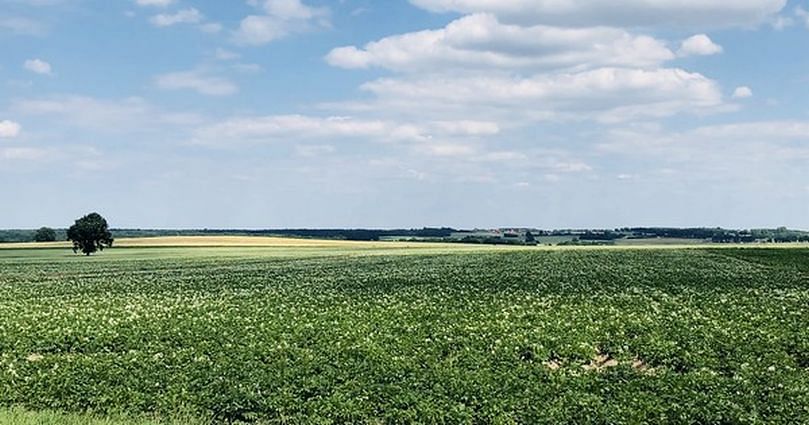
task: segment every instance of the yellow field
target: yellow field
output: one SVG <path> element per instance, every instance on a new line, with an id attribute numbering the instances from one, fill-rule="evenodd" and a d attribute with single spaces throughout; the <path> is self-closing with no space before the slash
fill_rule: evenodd
<path id="1" fill-rule="evenodd" d="M 234 236 L 179 236 L 171 237 L 125 238 L 115 240 L 114 247 L 292 247 L 355 248 L 429 248 L 456 247 L 460 244 L 411 242 L 377 242 L 330 240 L 270 237 Z M 30 248 L 71 248 L 71 242 L 50 242 L 46 243 L 0 243 L 0 249 L 5 248 L 25 249 Z"/>

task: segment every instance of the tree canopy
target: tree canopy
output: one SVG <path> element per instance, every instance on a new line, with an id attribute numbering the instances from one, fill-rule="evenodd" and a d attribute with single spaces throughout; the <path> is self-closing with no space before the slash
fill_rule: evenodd
<path id="1" fill-rule="evenodd" d="M 35 242 L 52 242 L 57 240 L 56 233 L 54 229 L 47 227 L 42 227 L 36 231 L 34 238 Z"/>
<path id="2" fill-rule="evenodd" d="M 73 241 L 73 249 L 74 253 L 81 252 L 88 256 L 100 250 L 103 251 L 104 247 L 111 247 L 114 241 L 106 220 L 99 213 L 91 213 L 75 221 L 74 225 L 70 227 L 67 233 L 68 240 Z"/>

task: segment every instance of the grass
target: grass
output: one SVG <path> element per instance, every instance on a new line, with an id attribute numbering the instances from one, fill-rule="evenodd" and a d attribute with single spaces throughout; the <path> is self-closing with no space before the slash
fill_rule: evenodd
<path id="1" fill-rule="evenodd" d="M 262 423 L 809 423 L 809 315 L 809 249 L 603 248 L 556 249 L 344 243 L 326 246 L 190 247 L 129 247 L 86 258 L 58 249 L 0 249 L 0 407 L 0 423 L 91 423 L 151 423 L 142 416 L 171 417 L 180 409 L 221 421 L 247 420 Z"/>
<path id="2" fill-rule="evenodd" d="M 118 415 L 73 414 L 47 411 L 40 411 L 34 412 L 20 408 L 0 409 L 0 424 L 7 425 L 202 425 L 204 421 L 191 417 L 186 417 L 168 420 L 162 420 L 154 418 L 135 418 Z"/>

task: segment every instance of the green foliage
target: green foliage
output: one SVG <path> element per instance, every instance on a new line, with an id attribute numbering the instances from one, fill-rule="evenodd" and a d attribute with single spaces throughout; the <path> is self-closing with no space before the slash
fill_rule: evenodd
<path id="1" fill-rule="evenodd" d="M 43 257 L 26 259 L 19 250 L 0 257 L 0 405 L 78 411 L 172 414 L 180 405 L 219 422 L 256 420 L 260 423 L 559 423 L 594 424 L 667 423 L 809 423 L 809 316 L 805 313 L 809 300 L 809 249 L 735 250 L 576 249 L 549 251 L 500 247 L 487 253 L 415 255 L 344 254 L 314 250 L 288 258 L 264 255 L 270 250 L 118 250 L 112 255 L 79 262 L 48 251 Z"/>
<path id="2" fill-rule="evenodd" d="M 35 231 L 30 229 L 26 230 L 18 229 L 4 229 L 0 231 L 0 243 L 26 242 L 30 242 L 34 241 Z"/>
<path id="3" fill-rule="evenodd" d="M 75 224 L 68 229 L 67 236 L 68 240 L 73 241 L 73 249 L 74 253 L 80 251 L 88 256 L 99 250 L 103 250 L 105 246 L 111 247 L 113 243 L 113 238 L 108 226 L 107 222 L 102 216 L 97 213 L 91 213 L 75 221 Z"/>
<path id="4" fill-rule="evenodd" d="M 42 227 L 36 231 L 34 238 L 35 242 L 52 242 L 57 240 L 57 236 L 55 230 L 51 228 L 46 227 Z"/>
<path id="5" fill-rule="evenodd" d="M 0 424 L 23 425 L 197 425 L 202 425 L 204 422 L 192 417 L 183 416 L 171 419 L 151 418 L 146 416 L 134 418 L 124 415 L 101 416 L 89 414 L 69 414 L 47 411 L 41 411 L 33 412 L 18 408 L 0 409 Z"/>

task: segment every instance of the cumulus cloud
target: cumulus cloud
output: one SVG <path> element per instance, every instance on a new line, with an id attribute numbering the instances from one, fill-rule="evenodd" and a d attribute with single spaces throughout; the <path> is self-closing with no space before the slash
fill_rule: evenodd
<path id="1" fill-rule="evenodd" d="M 492 13 L 510 22 L 535 23 L 558 25 L 591 26 L 605 25 L 610 26 L 647 26 L 664 25 L 693 28 L 698 27 L 710 28 L 732 26 L 746 26 L 760 24 L 780 12 L 786 5 L 786 0 L 619 0 L 612 1 L 594 0 L 409 0 L 416 6 L 435 12 Z"/>
<path id="2" fill-rule="evenodd" d="M 430 124 L 444 134 L 456 136 L 490 136 L 499 134 L 501 130 L 499 125 L 497 123 L 485 121 L 460 120 L 458 121 L 435 121 Z"/>
<path id="3" fill-rule="evenodd" d="M 286 20 L 307 20 L 320 16 L 324 13 L 324 9 L 320 8 L 311 7 L 304 4 L 299 0 L 267 0 L 260 2 L 256 0 L 249 2 L 257 6 L 260 3 L 268 15 L 277 17 Z"/>
<path id="4" fill-rule="evenodd" d="M 192 7 L 179 10 L 173 13 L 163 13 L 152 16 L 149 21 L 153 26 L 164 28 L 182 24 L 189 25 L 193 25 L 202 32 L 213 34 L 221 32 L 223 27 L 220 23 L 212 22 L 206 22 L 206 17 L 197 9 Z"/>
<path id="5" fill-rule="evenodd" d="M 202 120 L 193 114 L 183 113 L 173 113 L 160 110 L 151 105 L 143 99 L 135 97 L 120 99 L 104 99 L 82 96 L 57 96 L 53 97 L 21 100 L 16 101 L 11 104 L 11 110 L 20 115 L 41 116 L 47 116 L 49 121 L 73 127 L 94 131 L 120 133 L 133 133 L 153 130 L 163 132 L 166 126 L 175 125 L 197 125 Z"/>
<path id="6" fill-rule="evenodd" d="M 487 14 L 475 14 L 458 19 L 442 29 L 417 32 L 388 37 L 368 44 L 362 48 L 351 46 L 338 48 L 331 51 L 326 58 L 331 65 L 346 68 L 364 68 L 376 66 L 398 71 L 433 71 L 451 68 L 590 68 L 598 66 L 623 66 L 644 67 L 653 66 L 674 58 L 674 54 L 660 41 L 648 36 L 633 35 L 624 30 L 604 27 L 575 29 L 544 26 L 525 27 L 500 23 L 495 16 Z"/>
<path id="7" fill-rule="evenodd" d="M 240 59 L 241 55 L 235 52 L 221 48 L 217 48 L 213 54 L 214 58 L 221 61 L 228 61 Z"/>
<path id="8" fill-rule="evenodd" d="M 233 37 L 237 43 L 249 45 L 263 45 L 297 32 L 305 31 L 315 27 L 327 27 L 329 23 L 329 9 L 322 7 L 314 7 L 306 5 L 299 0 L 248 0 L 248 4 L 260 9 L 263 13 L 245 17 L 241 22 Z"/>
<path id="9" fill-rule="evenodd" d="M 756 122 L 747 122 L 701 127 L 687 132 L 698 138 L 702 137 L 706 140 L 721 140 L 730 141 L 742 139 L 753 141 L 765 141 L 770 140 L 784 142 L 805 141 L 809 141 L 809 122 L 803 121 L 760 121 Z M 809 153 L 809 146 L 805 146 L 805 147 Z"/>
<path id="10" fill-rule="evenodd" d="M 642 16 L 667 11 L 662 15 L 696 14 L 696 10 L 750 11 L 757 8 L 747 0 L 730 5 L 713 0 L 702 1 L 646 0 L 619 0 L 617 4 L 593 1 L 573 2 L 550 0 L 410 0 L 415 4 L 436 12 L 446 11 L 468 13 L 441 28 L 389 36 L 360 46 L 344 46 L 333 49 L 324 58 L 330 65 L 347 69 L 383 68 L 400 75 L 365 82 L 360 88 L 371 95 L 370 99 L 320 105 L 328 111 L 383 115 L 382 110 L 415 121 L 429 119 L 463 120 L 493 120 L 519 126 L 562 120 L 594 121 L 613 124 L 638 119 L 659 119 L 683 113 L 706 114 L 733 110 L 740 106 L 726 103 L 717 82 L 701 74 L 666 66 L 667 62 L 683 56 L 719 54 L 723 49 L 703 33 L 686 39 L 675 54 L 666 41 L 628 29 L 613 26 L 633 23 L 608 19 L 614 8 L 628 10 L 631 6 Z M 783 4 L 779 1 L 765 10 L 781 11 Z M 547 14 L 555 14 L 560 19 L 545 19 Z"/>
<path id="11" fill-rule="evenodd" d="M 746 86 L 740 86 L 735 89 L 733 94 L 732 97 L 736 99 L 744 99 L 752 97 L 753 95 L 752 89 Z"/>
<path id="12" fill-rule="evenodd" d="M 181 24 L 197 24 L 203 21 L 204 17 L 196 8 L 189 8 L 180 10 L 172 14 L 159 14 L 150 18 L 150 22 L 157 27 L 166 27 Z"/>
<path id="13" fill-rule="evenodd" d="M 162 7 L 166 7 L 175 3 L 175 0 L 136 0 L 135 3 L 139 6 L 149 6 Z"/>
<path id="14" fill-rule="evenodd" d="M 47 62 L 40 59 L 29 59 L 24 62 L 23 67 L 27 70 L 34 73 L 42 75 L 52 75 L 52 69 L 51 65 Z"/>
<path id="15" fill-rule="evenodd" d="M 237 117 L 203 127 L 196 131 L 194 140 L 197 144 L 221 146 L 249 143 L 270 143 L 304 139 L 327 140 L 338 138 L 347 138 L 364 139 L 381 142 L 433 142 L 436 138 L 473 137 L 497 134 L 499 130 L 497 124 L 489 122 L 465 121 L 452 122 L 448 121 L 430 122 L 419 124 L 403 123 L 389 120 L 357 118 L 342 116 L 272 115 L 253 117 Z"/>
<path id="16" fill-rule="evenodd" d="M 272 116 L 241 118 L 235 118 L 205 127 L 197 131 L 198 140 L 222 141 L 227 140 L 271 140 L 287 138 L 293 136 L 307 138 L 332 137 L 380 137 L 385 135 L 393 129 L 388 123 L 381 121 L 358 120 L 345 117 L 330 117 L 324 118 L 299 115 Z"/>
<path id="17" fill-rule="evenodd" d="M 678 51 L 678 55 L 682 57 L 689 56 L 706 56 L 718 54 L 723 52 L 723 48 L 719 45 L 715 43 L 705 34 L 697 34 L 683 41 L 679 50 Z"/>
<path id="18" fill-rule="evenodd" d="M 167 90 L 193 90 L 200 94 L 212 96 L 225 96 L 237 93 L 239 89 L 237 85 L 231 81 L 225 78 L 212 76 L 207 75 L 200 71 L 186 71 L 184 72 L 176 72 L 160 75 L 155 78 L 155 82 L 158 87 Z"/>
<path id="19" fill-rule="evenodd" d="M 21 130 L 21 125 L 13 121 L 7 120 L 2 120 L 0 123 L 0 138 L 8 139 L 15 138 L 20 134 Z"/>
<path id="20" fill-rule="evenodd" d="M 289 34 L 290 30 L 286 22 L 270 16 L 251 15 L 245 18 L 241 21 L 240 26 L 234 36 L 235 40 L 241 44 L 256 45 L 266 44 L 284 37 Z"/>
<path id="21" fill-rule="evenodd" d="M 717 164 L 737 165 L 740 173 L 749 175 L 749 162 L 758 163 L 757 170 L 766 164 L 778 169 L 789 163 L 804 168 L 805 161 L 809 159 L 809 122 L 801 121 L 760 121 L 758 122 L 743 122 L 721 125 L 705 126 L 683 131 L 666 131 L 662 129 L 612 129 L 606 135 L 606 141 L 598 146 L 598 150 L 648 158 L 655 157 L 664 158 L 668 161 L 692 164 L 698 161 L 703 163 L 714 171 L 727 171 L 715 168 Z"/>
<path id="22" fill-rule="evenodd" d="M 492 109 L 504 111 L 503 115 L 515 117 L 528 114 L 532 117 L 560 118 L 564 117 L 589 118 L 604 121 L 620 121 L 637 117 L 662 117 L 684 112 L 708 111 L 722 105 L 722 93 L 717 83 L 697 73 L 665 68 L 652 70 L 617 68 L 601 68 L 582 72 L 541 74 L 530 77 L 514 77 L 495 75 L 456 77 L 385 78 L 365 83 L 362 89 L 375 95 L 381 105 L 398 111 L 415 109 L 425 111 L 434 108 L 442 110 L 457 108 L 464 114 L 489 114 Z"/>

